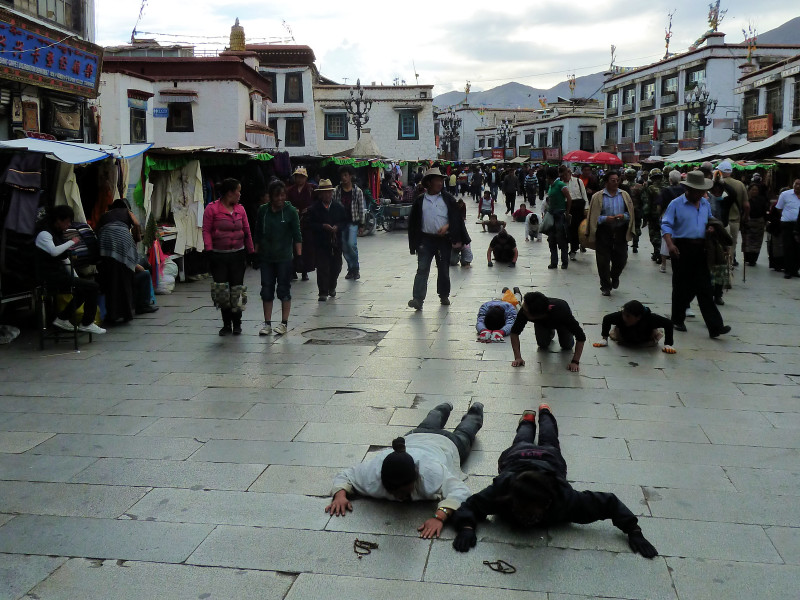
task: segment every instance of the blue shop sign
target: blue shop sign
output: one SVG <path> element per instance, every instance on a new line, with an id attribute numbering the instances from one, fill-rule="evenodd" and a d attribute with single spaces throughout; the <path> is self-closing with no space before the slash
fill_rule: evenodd
<path id="1" fill-rule="evenodd" d="M 96 97 L 102 58 L 102 49 L 94 44 L 71 38 L 67 44 L 66 38 L 58 32 L 53 31 L 4 10 L 0 10 L 0 76 L 25 83 L 91 97 Z"/>
<path id="2" fill-rule="evenodd" d="M 156 118 L 167 118 L 168 116 L 168 108 L 164 107 L 154 107 L 153 112 L 153 116 Z"/>

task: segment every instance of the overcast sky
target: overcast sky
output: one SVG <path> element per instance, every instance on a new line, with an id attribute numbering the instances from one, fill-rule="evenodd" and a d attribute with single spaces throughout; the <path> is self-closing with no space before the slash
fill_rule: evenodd
<path id="1" fill-rule="evenodd" d="M 295 43 L 313 47 L 321 73 L 335 81 L 391 83 L 396 77 L 414 83 L 414 64 L 421 84 L 435 84 L 434 94 L 462 88 L 469 79 L 475 92 L 513 81 L 545 89 L 565 80 L 568 74 L 587 75 L 609 66 L 611 44 L 617 45 L 617 65 L 636 66 L 653 62 L 664 55 L 664 34 L 668 12 L 676 9 L 670 51 L 683 51 L 707 29 L 707 2 L 688 0 L 641 2 L 637 0 L 592 0 L 581 7 L 559 0 L 524 0 L 513 7 L 506 3 L 466 0 L 447 2 L 408 0 L 396 3 L 250 0 L 147 0 L 137 31 L 168 35 L 137 34 L 165 41 L 202 43 L 197 48 L 218 48 L 238 16 L 250 42 L 289 37 L 288 24 Z M 729 10 L 720 27 L 729 43 L 743 42 L 742 29 L 752 24 L 762 33 L 799 15 L 796 0 L 725 0 L 721 7 Z M 97 42 L 102 45 L 116 45 L 129 42 L 143 0 L 97 0 Z"/>

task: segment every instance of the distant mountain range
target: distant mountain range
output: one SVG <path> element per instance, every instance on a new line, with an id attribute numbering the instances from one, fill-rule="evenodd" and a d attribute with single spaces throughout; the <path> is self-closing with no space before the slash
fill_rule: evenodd
<path id="1" fill-rule="evenodd" d="M 539 95 L 544 95 L 548 101 L 555 101 L 558 96 L 570 98 L 569 84 L 565 81 L 547 89 L 536 88 L 515 82 L 510 82 L 485 91 L 470 93 L 468 101 L 471 106 L 481 106 L 497 108 L 539 108 Z M 757 44 L 800 44 L 800 17 L 796 17 L 780 26 L 764 33 L 758 33 Z M 576 78 L 575 97 L 593 98 L 600 99 L 600 91 L 605 77 L 602 72 L 588 75 Z M 464 91 L 452 91 L 434 97 L 434 105 L 440 108 L 445 108 L 464 101 Z M 734 38 L 739 36 L 728 35 L 728 43 L 735 43 Z"/>

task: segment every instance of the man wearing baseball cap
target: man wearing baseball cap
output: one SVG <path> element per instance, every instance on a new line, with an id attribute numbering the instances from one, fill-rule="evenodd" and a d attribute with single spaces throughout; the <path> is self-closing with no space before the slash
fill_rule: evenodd
<path id="1" fill-rule="evenodd" d="M 686 331 L 685 321 L 685 313 L 692 299 L 696 296 L 704 320 L 709 332 L 710 337 L 715 338 L 730 331 L 730 326 L 726 326 L 713 300 L 713 293 L 710 274 L 705 254 L 705 237 L 712 216 L 710 204 L 704 197 L 704 192 L 712 187 L 712 181 L 705 178 L 701 171 L 691 171 L 682 183 L 685 189 L 684 194 L 673 200 L 665 210 L 661 223 L 662 235 L 672 260 L 673 273 L 672 308 L 672 319 L 675 330 Z"/>

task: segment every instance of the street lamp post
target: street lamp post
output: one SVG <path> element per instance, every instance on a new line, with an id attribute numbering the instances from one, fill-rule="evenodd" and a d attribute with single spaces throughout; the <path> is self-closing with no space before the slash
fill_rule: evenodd
<path id="1" fill-rule="evenodd" d="M 710 122 L 709 117 L 714 113 L 717 106 L 717 99 L 710 99 L 710 93 L 704 85 L 697 85 L 684 93 L 688 112 L 697 112 L 698 116 L 699 137 L 698 144 L 698 151 L 702 149 L 704 138 L 704 132 L 706 127 Z"/>
<path id="2" fill-rule="evenodd" d="M 505 160 L 505 152 L 508 139 L 510 133 L 512 129 L 512 125 L 508 119 L 504 119 L 497 127 L 496 129 L 499 140 L 501 140 L 501 144 L 503 155 L 503 160 Z"/>
<path id="3" fill-rule="evenodd" d="M 357 139 L 360 139 L 360 134 L 363 127 L 369 120 L 369 114 L 372 104 L 372 100 L 364 99 L 364 90 L 360 84 L 360 79 L 358 79 L 355 89 L 350 87 L 350 98 L 342 101 L 349 117 L 350 122 L 357 128 Z"/>
<path id="4" fill-rule="evenodd" d="M 444 155 L 450 154 L 450 160 L 457 160 L 458 156 L 452 156 L 455 154 L 454 147 L 460 137 L 460 128 L 463 122 L 452 107 L 440 116 L 440 123 L 442 130 L 442 140 L 446 143 L 448 151 Z"/>

